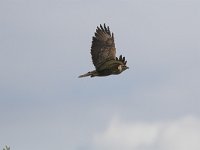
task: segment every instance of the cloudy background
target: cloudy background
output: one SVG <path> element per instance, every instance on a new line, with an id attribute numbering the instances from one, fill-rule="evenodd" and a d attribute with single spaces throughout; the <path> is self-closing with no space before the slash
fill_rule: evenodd
<path id="1" fill-rule="evenodd" d="M 103 0 L 99 1 L 89 0 L 0 0 L 0 150 L 7 144 L 14 150 L 53 150 L 57 149 L 76 150 L 200 150 L 200 145 L 200 62 L 200 0 Z M 122 54 L 126 56 L 130 69 L 117 76 L 111 76 L 103 78 L 76 78 L 81 74 L 93 69 L 90 53 L 91 40 L 96 28 L 101 23 L 106 23 L 115 34 L 115 39 L 118 55 Z"/>

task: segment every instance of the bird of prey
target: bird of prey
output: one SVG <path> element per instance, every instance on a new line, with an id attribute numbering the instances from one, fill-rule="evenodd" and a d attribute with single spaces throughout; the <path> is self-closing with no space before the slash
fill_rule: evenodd
<path id="1" fill-rule="evenodd" d="M 79 78 L 88 76 L 92 77 L 99 76 L 118 75 L 130 67 L 128 67 L 126 65 L 127 61 L 126 61 L 124 56 L 123 58 L 121 54 L 119 57 L 116 57 L 116 51 L 114 39 L 114 34 L 110 32 L 109 26 L 106 27 L 106 25 L 102 26 L 100 23 L 100 26 L 96 28 L 95 36 L 94 36 L 92 41 L 91 50 L 92 60 L 94 65 L 96 69 L 85 74 L 79 76 Z"/>

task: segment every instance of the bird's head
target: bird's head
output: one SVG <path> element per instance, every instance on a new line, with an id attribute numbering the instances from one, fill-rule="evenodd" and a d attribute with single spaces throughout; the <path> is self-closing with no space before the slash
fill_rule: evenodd
<path id="1" fill-rule="evenodd" d="M 127 69 L 129 69 L 129 67 L 127 67 L 127 66 L 123 64 L 124 65 L 119 65 L 118 68 L 119 71 L 122 72 L 126 70 Z"/>
<path id="2" fill-rule="evenodd" d="M 129 69 L 129 67 L 125 65 L 122 65 L 122 71 L 126 71 L 124 70 Z"/>

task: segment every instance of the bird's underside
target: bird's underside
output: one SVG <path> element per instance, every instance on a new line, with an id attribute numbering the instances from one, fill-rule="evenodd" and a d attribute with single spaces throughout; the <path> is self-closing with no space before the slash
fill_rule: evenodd
<path id="1" fill-rule="evenodd" d="M 93 37 L 91 49 L 92 60 L 94 65 L 96 69 L 85 74 L 79 76 L 79 77 L 83 77 L 90 76 L 90 77 L 101 76 L 115 75 L 119 74 L 128 68 L 126 65 L 127 61 L 126 61 L 124 56 L 123 58 L 121 54 L 118 59 L 116 56 L 116 50 L 114 40 L 114 35 L 113 33 L 111 34 L 109 27 L 106 27 L 105 23 L 103 27 L 101 24 L 99 28 L 98 26 L 95 33 L 95 36 Z"/>

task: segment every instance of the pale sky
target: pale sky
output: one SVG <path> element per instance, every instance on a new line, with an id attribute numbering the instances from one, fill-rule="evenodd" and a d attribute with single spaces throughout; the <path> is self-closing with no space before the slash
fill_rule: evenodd
<path id="1" fill-rule="evenodd" d="M 14 150 L 53 150 L 57 149 L 74 150 L 200 150 L 200 68 L 200 0 L 103 0 L 99 1 L 89 0 L 0 0 L 0 150 L 7 144 Z M 109 26 L 112 33 L 114 31 L 117 56 L 121 54 L 126 57 L 130 69 L 117 76 L 113 76 L 97 78 L 78 78 L 79 75 L 94 69 L 90 54 L 91 41 L 97 26 L 104 23 Z"/>

